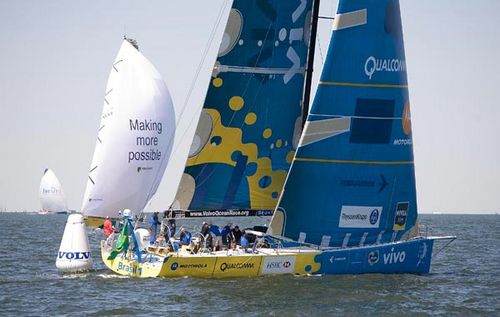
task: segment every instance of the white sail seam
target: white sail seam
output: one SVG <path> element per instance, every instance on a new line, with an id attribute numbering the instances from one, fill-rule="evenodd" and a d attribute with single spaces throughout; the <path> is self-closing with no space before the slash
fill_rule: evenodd
<path id="1" fill-rule="evenodd" d="M 332 133 L 339 134 L 344 133 L 350 131 L 349 129 L 344 129 L 342 130 L 333 130 L 317 132 L 310 132 L 312 133 L 305 132 L 305 136 L 317 136 L 326 135 L 329 137 L 335 135 L 331 135 Z"/>
<path id="2" fill-rule="evenodd" d="M 225 72 L 242 73 L 265 74 L 284 74 L 292 72 L 293 73 L 302 73 L 306 70 L 304 67 L 292 68 L 286 69 L 288 68 L 270 68 L 254 67 L 232 66 L 224 65 L 220 65 L 215 67 L 217 73 Z"/>
<path id="3" fill-rule="evenodd" d="M 367 24 L 367 9 L 358 10 L 346 13 L 336 14 L 333 23 L 332 30 L 335 31 L 350 28 Z"/>
<path id="4" fill-rule="evenodd" d="M 323 117 L 342 118 L 360 119 L 364 119 L 383 120 L 401 120 L 404 118 L 400 117 L 383 117 L 363 116 L 346 116 L 342 115 L 326 114 L 319 114 L 311 113 L 308 115 L 313 116 Z M 311 121 L 309 122 L 313 122 L 315 121 Z"/>

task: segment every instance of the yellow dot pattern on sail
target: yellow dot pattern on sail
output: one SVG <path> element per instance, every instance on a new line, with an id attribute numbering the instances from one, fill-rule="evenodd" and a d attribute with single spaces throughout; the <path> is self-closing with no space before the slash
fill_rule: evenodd
<path id="1" fill-rule="evenodd" d="M 244 101 L 242 97 L 238 96 L 234 96 L 230 98 L 229 103 L 229 107 L 234 111 L 238 111 L 242 109 L 244 105 Z"/>
<path id="2" fill-rule="evenodd" d="M 256 172 L 251 175 L 246 175 L 249 189 L 251 208 L 258 209 L 260 208 L 265 209 L 276 203 L 287 174 L 285 170 L 273 170 L 271 159 L 266 156 L 259 158 L 257 145 L 253 143 L 243 143 L 242 138 L 243 134 L 242 129 L 237 128 L 222 126 L 220 113 L 214 109 L 206 109 L 214 124 L 211 137 L 217 136 L 221 138 L 216 151 L 212 150 L 212 146 L 204 146 L 199 154 L 187 160 L 187 166 L 193 166 L 212 163 L 219 164 L 226 164 L 235 167 L 237 163 L 232 159 L 232 155 L 236 152 L 241 152 L 241 154 L 247 156 L 247 165 L 252 164 L 256 164 Z M 265 129 L 269 131 L 269 138 L 271 135 L 271 129 Z M 212 144 L 208 141 L 208 145 Z"/>
<path id="3" fill-rule="evenodd" d="M 247 114 L 245 118 L 245 124 L 250 125 L 254 125 L 257 120 L 257 115 L 255 113 L 251 112 Z"/>
<path id="4" fill-rule="evenodd" d="M 214 78 L 212 82 L 213 86 L 218 88 L 222 86 L 223 85 L 223 81 L 222 78 Z"/>
<path id="5" fill-rule="evenodd" d="M 270 128 L 266 128 L 263 132 L 263 137 L 266 139 L 270 138 L 272 135 L 272 130 Z"/>

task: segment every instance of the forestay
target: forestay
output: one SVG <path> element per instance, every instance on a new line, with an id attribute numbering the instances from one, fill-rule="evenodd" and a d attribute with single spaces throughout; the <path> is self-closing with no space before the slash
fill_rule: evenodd
<path id="1" fill-rule="evenodd" d="M 116 217 L 118 211 L 128 208 L 134 213 L 140 212 L 155 193 L 170 157 L 175 130 L 175 115 L 170 94 L 161 76 L 150 62 L 128 41 L 124 40 L 111 69 L 107 85 L 99 131 L 82 207 L 83 215 L 102 218 L 107 216 Z"/>
<path id="2" fill-rule="evenodd" d="M 398 240 L 416 224 L 417 213 L 409 97 L 400 13 L 398 0 L 371 1 L 341 0 L 333 25 L 331 42 L 319 85 L 279 206 L 272 220 L 272 232 L 292 239 L 324 246 L 353 246 Z"/>
<path id="3" fill-rule="evenodd" d="M 173 208 L 179 209 L 200 210 L 262 210 L 275 208 L 299 139 L 302 128 L 301 120 L 305 65 L 307 60 L 311 18 L 311 0 L 277 0 L 257 1 L 235 0 L 231 9 L 203 109 Z"/>

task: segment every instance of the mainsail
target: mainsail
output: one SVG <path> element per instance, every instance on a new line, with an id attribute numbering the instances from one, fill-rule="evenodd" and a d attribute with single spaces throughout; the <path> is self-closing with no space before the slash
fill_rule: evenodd
<path id="1" fill-rule="evenodd" d="M 82 211 L 86 217 L 117 217 L 118 211 L 128 208 L 134 213 L 139 213 L 155 193 L 162 177 L 172 149 L 172 142 L 175 131 L 175 115 L 170 94 L 161 76 L 155 68 L 128 40 L 124 40 L 111 69 L 107 85 L 99 131 L 82 207 Z"/>
<path id="2" fill-rule="evenodd" d="M 64 212 L 68 211 L 67 203 L 61 184 L 52 170 L 48 169 L 45 169 L 42 179 L 41 179 L 39 191 L 40 199 L 43 211 L 48 212 Z"/>
<path id="3" fill-rule="evenodd" d="M 417 212 L 409 97 L 399 2 L 395 0 L 371 1 L 341 0 L 335 17 L 329 50 L 313 105 L 311 110 L 279 204 L 271 223 L 272 233 L 300 241 L 325 246 L 353 246 L 398 240 L 416 224 Z"/>
<path id="4" fill-rule="evenodd" d="M 235 0 L 233 4 L 214 68 L 204 106 L 173 207 L 177 209 L 202 210 L 270 210 L 275 208 L 302 130 L 302 115 L 305 67 L 307 61 L 311 19 L 312 0 L 299 0 L 289 1 L 277 0 L 257 1 Z"/>

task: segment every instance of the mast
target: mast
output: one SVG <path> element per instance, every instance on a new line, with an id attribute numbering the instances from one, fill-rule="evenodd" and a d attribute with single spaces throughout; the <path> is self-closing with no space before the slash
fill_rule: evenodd
<path id="1" fill-rule="evenodd" d="M 306 71 L 305 85 L 303 101 L 302 124 L 303 126 L 305 123 L 307 118 L 310 101 L 310 94 L 312 81 L 314 62 L 315 48 L 317 32 L 317 27 L 319 16 L 320 0 L 313 0 L 313 8 L 311 26 L 311 30 L 309 44 L 308 59 Z"/>

